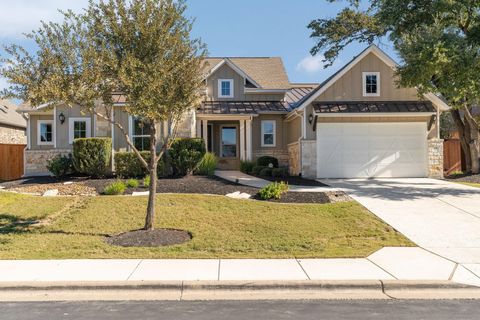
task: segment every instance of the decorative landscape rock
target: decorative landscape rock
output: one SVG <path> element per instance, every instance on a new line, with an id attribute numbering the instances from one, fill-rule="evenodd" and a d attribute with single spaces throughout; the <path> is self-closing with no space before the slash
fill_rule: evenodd
<path id="1" fill-rule="evenodd" d="M 43 194 L 44 197 L 53 197 L 58 195 L 59 194 L 59 190 L 57 189 L 51 189 L 53 190 L 48 190 L 45 192 Z"/>
<path id="2" fill-rule="evenodd" d="M 69 182 L 65 182 L 62 184 L 67 185 L 71 185 L 74 183 L 71 181 L 67 181 Z"/>
<path id="3" fill-rule="evenodd" d="M 226 196 L 230 198 L 239 199 L 250 199 L 251 197 L 251 195 L 246 193 L 242 193 L 239 191 L 235 191 L 237 192 L 227 194 Z"/>

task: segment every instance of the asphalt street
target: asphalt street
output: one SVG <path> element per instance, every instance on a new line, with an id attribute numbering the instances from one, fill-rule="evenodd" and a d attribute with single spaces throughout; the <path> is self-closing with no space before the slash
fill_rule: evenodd
<path id="1" fill-rule="evenodd" d="M 333 301 L 221 301 L 199 302 L 56 302 L 0 303 L 0 320 L 46 320 L 67 319 L 72 320 L 89 319 L 115 320 L 132 319 L 162 319 L 189 320 L 196 319 L 200 320 L 227 319 L 231 320 L 250 319 L 272 320 L 293 319 L 299 320 L 308 319 L 386 319 L 390 320 L 401 319 L 433 319 L 437 320 L 448 319 L 479 319 L 480 309 L 480 301 L 468 300 L 434 300 L 430 301 L 420 300 L 411 301 L 405 300 L 394 300 L 382 301 L 368 300 Z"/>

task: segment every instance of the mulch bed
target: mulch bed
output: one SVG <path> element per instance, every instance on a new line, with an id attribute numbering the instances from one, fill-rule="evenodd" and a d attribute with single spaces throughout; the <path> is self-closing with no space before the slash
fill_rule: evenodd
<path id="1" fill-rule="evenodd" d="M 52 189 L 58 189 L 60 195 L 85 195 L 87 192 L 89 195 L 102 194 L 105 187 L 117 180 L 115 179 L 90 179 L 83 177 L 70 177 L 59 182 L 55 178 L 47 177 L 40 177 L 36 178 L 24 179 L 0 184 L 8 190 L 26 193 L 34 193 L 41 194 L 46 191 Z M 258 199 L 258 193 L 259 189 L 252 187 L 240 185 L 217 177 L 195 176 L 188 176 L 180 178 L 163 178 L 158 180 L 157 189 L 157 193 L 209 194 L 220 195 L 224 195 L 238 191 L 252 195 L 253 199 Z M 279 200 L 268 200 L 272 202 L 287 203 L 315 203 L 319 204 L 346 201 L 351 201 L 351 198 L 343 192 L 288 192 Z M 128 188 L 125 194 L 131 194 L 135 192 L 149 191 L 147 188 Z M 71 181 L 75 183 L 68 185 L 62 185 L 66 181 Z"/>
<path id="2" fill-rule="evenodd" d="M 157 247 L 181 244 L 191 240 L 192 238 L 191 234 L 188 232 L 180 230 L 168 229 L 159 229 L 150 231 L 142 230 L 128 232 L 106 238 L 105 240 L 108 244 L 125 247 Z"/>
<path id="3" fill-rule="evenodd" d="M 449 181 L 458 182 L 476 183 L 480 184 L 480 174 L 461 174 L 459 175 L 448 176 L 444 178 Z"/>
<path id="4" fill-rule="evenodd" d="M 309 179 L 306 179 L 299 176 L 290 176 L 279 178 L 267 177 L 257 176 L 258 178 L 274 182 L 279 182 L 283 181 L 289 184 L 289 185 L 304 186 L 314 186 L 323 187 L 327 187 L 329 186 L 318 181 Z"/>

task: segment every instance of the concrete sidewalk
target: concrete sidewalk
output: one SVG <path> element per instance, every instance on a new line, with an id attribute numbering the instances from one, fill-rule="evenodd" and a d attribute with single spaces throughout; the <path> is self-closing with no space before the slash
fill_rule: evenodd
<path id="1" fill-rule="evenodd" d="M 273 182 L 266 180 L 253 176 L 245 174 L 239 171 L 232 171 L 216 170 L 215 175 L 221 178 L 231 182 L 238 183 L 242 185 L 248 186 L 256 188 L 262 188 Z M 341 189 L 328 186 L 323 187 L 321 186 L 305 186 L 289 185 L 289 191 L 294 192 L 333 192 L 338 191 Z"/>
<path id="2" fill-rule="evenodd" d="M 364 259 L 259 259 L 231 260 L 227 259 L 191 260 L 54 260 L 23 261 L 7 260 L 0 261 L 0 283 L 27 282 L 83 282 L 100 281 L 104 282 L 129 281 L 288 281 L 339 280 L 347 281 L 360 280 L 421 280 L 450 281 L 465 284 L 480 286 L 480 270 L 471 270 L 466 266 L 462 266 L 420 248 L 384 248 Z"/>

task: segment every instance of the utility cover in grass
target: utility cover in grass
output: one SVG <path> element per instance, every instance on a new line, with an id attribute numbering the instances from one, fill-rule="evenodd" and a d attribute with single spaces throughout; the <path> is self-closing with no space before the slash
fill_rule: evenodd
<path id="1" fill-rule="evenodd" d="M 181 244 L 191 240 L 192 238 L 191 234 L 187 231 L 170 229 L 159 229 L 150 231 L 142 230 L 132 231 L 109 237 L 105 240 L 108 244 L 125 247 L 157 247 Z"/>

